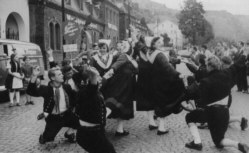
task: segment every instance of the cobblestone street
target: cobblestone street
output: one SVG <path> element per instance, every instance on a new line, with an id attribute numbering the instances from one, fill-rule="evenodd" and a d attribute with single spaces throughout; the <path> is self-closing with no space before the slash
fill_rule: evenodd
<path id="1" fill-rule="evenodd" d="M 58 153 L 66 152 L 72 153 L 85 152 L 76 144 L 71 144 L 67 142 L 63 136 L 65 129 L 62 130 L 56 138 L 54 142 L 48 143 L 45 145 L 40 145 L 38 142 L 39 135 L 43 132 L 45 124 L 45 120 L 39 121 L 35 120 L 37 115 L 42 109 L 43 99 L 39 98 L 35 98 L 36 102 L 34 106 L 30 105 L 25 107 L 24 103 L 21 107 L 8 108 L 8 103 L 0 104 L 0 153 L 33 153 L 42 152 L 49 153 L 47 152 Z M 108 136 L 114 145 L 118 153 L 188 153 L 195 151 L 187 149 L 184 146 L 186 142 L 192 140 L 185 122 L 184 119 L 186 112 L 183 112 L 178 115 L 172 115 L 167 118 L 167 126 L 170 130 L 169 135 L 157 136 L 155 131 L 149 131 L 146 115 L 144 112 L 136 112 L 136 116 L 133 120 L 127 121 L 126 128 L 130 133 L 129 137 L 119 138 L 114 137 L 115 127 L 115 120 L 108 120 L 106 130 Z M 242 115 L 249 118 L 249 95 L 235 92 L 233 92 L 232 114 L 237 115 Z M 219 150 L 215 148 L 208 130 L 201 130 L 201 134 L 204 146 L 203 153 L 214 153 L 218 152 L 227 153 L 237 153 L 237 151 L 226 147 L 224 150 Z M 249 144 L 249 131 L 241 131 L 239 124 L 234 124 L 229 127 L 227 134 L 227 137 Z"/>

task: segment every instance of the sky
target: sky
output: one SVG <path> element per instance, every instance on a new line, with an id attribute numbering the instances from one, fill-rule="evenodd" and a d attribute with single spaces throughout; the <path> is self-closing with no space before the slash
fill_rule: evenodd
<path id="1" fill-rule="evenodd" d="M 196 1 L 202 2 L 205 10 L 225 10 L 233 14 L 240 15 L 249 15 L 249 0 L 198 0 Z M 180 10 L 183 5 L 184 0 L 150 0 L 153 1 L 158 2 L 164 4 L 169 8 L 176 9 Z"/>

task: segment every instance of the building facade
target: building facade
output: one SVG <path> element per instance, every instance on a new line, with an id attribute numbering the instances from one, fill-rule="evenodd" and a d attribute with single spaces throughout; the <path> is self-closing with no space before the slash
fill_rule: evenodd
<path id="1" fill-rule="evenodd" d="M 63 44 L 77 44 L 78 48 L 78 51 L 73 53 L 67 53 L 65 58 L 72 58 L 85 49 L 91 47 L 93 42 L 97 42 L 99 38 L 103 37 L 104 24 L 100 18 L 100 9 L 87 2 L 86 0 L 65 0 L 64 6 L 64 13 L 65 15 L 63 20 L 63 12 L 61 0 L 29 0 L 30 24 L 31 24 L 30 31 L 30 41 L 40 45 L 43 53 L 44 60 L 47 64 L 47 55 L 46 51 L 50 49 L 54 50 L 55 61 L 59 62 L 63 60 Z M 86 30 L 83 26 L 89 21 L 91 22 Z"/>
<path id="2" fill-rule="evenodd" d="M 179 48 L 181 48 L 184 42 L 184 38 L 177 24 L 171 21 L 167 20 L 161 23 L 155 24 L 157 23 L 153 24 L 149 24 L 148 27 L 149 25 L 150 29 L 152 29 L 155 36 L 160 36 L 162 34 L 167 33 L 170 39 L 170 43 L 172 43 L 174 47 Z"/>
<path id="3" fill-rule="evenodd" d="M 115 1 L 107 0 L 106 0 L 102 3 L 101 8 L 101 19 L 102 17 L 104 24 L 105 22 L 104 38 L 106 39 L 110 39 L 111 41 L 111 47 L 115 46 L 116 44 L 119 40 L 119 12 L 120 12 L 118 7 L 115 5 Z"/>
<path id="4" fill-rule="evenodd" d="M 133 5 L 133 3 L 130 4 L 126 3 L 121 2 L 123 1 L 118 1 L 120 2 L 117 2 L 117 6 L 119 7 L 120 11 L 119 22 L 120 22 L 119 26 L 120 34 L 120 40 L 124 40 L 131 36 L 129 36 L 130 25 L 131 26 L 132 26 L 143 35 L 146 36 L 150 35 L 149 34 L 149 28 L 145 25 L 141 24 L 141 18 L 136 15 L 137 14 L 136 10 L 137 12 L 139 9 L 137 5 Z"/>
<path id="5" fill-rule="evenodd" d="M 21 0 L 23 1 L 17 0 L 1 0 L 0 11 L 0 38 L 5 39 L 12 39 L 24 41 L 29 41 L 30 30 L 29 29 L 30 25 L 29 12 L 28 0 Z"/>

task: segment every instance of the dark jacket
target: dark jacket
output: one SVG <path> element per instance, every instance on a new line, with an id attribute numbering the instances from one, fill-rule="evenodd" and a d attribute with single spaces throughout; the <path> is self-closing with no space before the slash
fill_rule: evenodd
<path id="1" fill-rule="evenodd" d="M 47 85 L 49 86 L 42 85 L 38 88 L 36 84 L 37 83 L 29 83 L 27 90 L 27 93 L 32 96 L 37 97 L 43 97 L 44 99 L 43 111 L 50 114 L 53 110 L 55 105 L 54 95 L 54 91 L 52 86 L 51 85 L 50 86 L 51 82 Z M 76 97 L 76 92 L 73 91 L 70 85 L 68 85 L 64 84 L 63 87 L 64 90 L 67 94 L 69 98 L 68 110 L 69 109 L 74 108 L 77 95 Z"/>
<path id="2" fill-rule="evenodd" d="M 77 103 L 76 110 L 76 114 L 79 118 L 79 119 L 90 123 L 97 124 L 102 125 L 100 126 L 105 126 L 106 122 L 106 110 L 103 97 L 102 96 L 98 89 L 98 85 L 93 85 L 89 84 L 85 87 L 87 88 L 81 88 L 79 92 L 79 97 Z"/>
<path id="3" fill-rule="evenodd" d="M 172 113 L 173 105 L 176 100 L 182 94 L 185 89 L 183 82 L 179 77 L 179 73 L 173 68 L 163 53 L 159 53 L 156 57 L 153 64 L 152 65 L 152 77 L 151 79 L 152 83 L 153 97 L 155 104 L 157 108 L 156 110 L 156 114 L 160 117 L 164 117 Z M 163 110 L 162 111 L 163 108 L 168 108 Z M 169 107 L 166 106 L 171 106 Z"/>
<path id="4" fill-rule="evenodd" d="M 236 66 L 234 65 L 230 67 L 230 68 L 222 70 L 217 70 L 210 72 L 208 76 L 200 81 L 199 92 L 200 90 L 200 103 L 198 104 L 200 107 L 204 107 L 208 105 L 223 99 L 228 96 L 230 95 L 232 87 L 235 85 L 236 79 Z"/>
<path id="5" fill-rule="evenodd" d="M 207 72 L 206 65 L 201 65 L 197 70 L 196 67 L 191 64 L 187 63 L 186 64 L 186 65 L 190 71 L 194 74 L 195 80 L 198 82 L 200 82 L 200 80 L 206 77 L 208 73 Z"/>

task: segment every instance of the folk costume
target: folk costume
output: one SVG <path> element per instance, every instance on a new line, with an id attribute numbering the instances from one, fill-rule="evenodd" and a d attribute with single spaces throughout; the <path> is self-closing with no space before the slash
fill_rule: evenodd
<path id="1" fill-rule="evenodd" d="M 126 120 L 130 119 L 134 117 L 133 104 L 133 103 L 135 96 L 135 84 L 136 80 L 135 75 L 137 71 L 137 70 L 132 63 L 130 57 L 126 53 L 122 53 L 117 60 L 110 68 L 114 70 L 114 74 L 103 86 L 101 90 L 105 98 L 105 102 L 107 107 L 109 107 L 112 111 L 111 115 L 108 117 L 113 118 L 119 118 L 125 120 Z"/>
<path id="2" fill-rule="evenodd" d="M 53 141 L 55 137 L 61 129 L 63 127 L 69 127 L 75 129 L 79 126 L 79 122 L 77 118 L 72 112 L 71 108 L 75 107 L 75 103 L 76 93 L 71 89 L 70 85 L 64 84 L 57 88 L 53 86 L 51 81 L 48 85 L 49 86 L 41 85 L 37 87 L 36 83 L 30 83 L 28 86 L 27 93 L 35 97 L 43 97 L 44 99 L 43 112 L 48 114 L 47 118 L 45 119 L 46 123 L 45 131 L 43 133 L 40 137 L 39 141 L 43 144 L 50 141 Z"/>
<path id="3" fill-rule="evenodd" d="M 152 85 L 153 96 L 153 100 L 155 104 L 155 113 L 158 117 L 162 117 L 163 118 L 171 114 L 172 113 L 177 113 L 180 109 L 180 104 L 176 104 L 175 102 L 178 98 L 184 92 L 185 88 L 182 79 L 179 78 L 179 74 L 173 67 L 169 62 L 169 59 L 167 54 L 161 51 L 157 50 L 156 50 L 151 53 L 152 54 L 147 54 L 149 61 L 152 65 L 151 73 L 152 73 L 151 81 Z"/>
<path id="4" fill-rule="evenodd" d="M 151 85 L 152 87 L 151 80 L 151 75 L 152 77 L 151 70 L 152 66 L 148 59 L 147 58 L 146 54 L 149 49 L 144 43 L 139 42 L 135 44 L 134 51 L 137 54 L 138 58 L 138 76 L 136 86 L 136 94 L 137 110 L 140 111 L 149 111 L 154 110 L 154 103 L 152 97 L 152 92 Z"/>
<path id="5" fill-rule="evenodd" d="M 13 76 L 9 74 L 8 73 L 5 83 L 5 88 L 6 88 L 12 92 L 15 90 L 19 90 L 19 89 L 23 88 L 22 80 Z M 7 69 L 10 69 L 12 73 L 16 74 L 17 75 L 21 76 L 22 73 L 21 68 L 19 62 L 14 62 L 10 61 L 7 65 Z M 17 86 L 18 85 L 14 83 L 13 85 L 13 81 L 17 80 L 18 79 L 20 80 L 19 83 L 21 82 L 21 84 Z"/>
<path id="6" fill-rule="evenodd" d="M 112 63 L 113 65 L 114 59 L 117 57 L 115 57 L 111 54 L 108 53 L 104 56 L 102 56 L 99 54 L 94 55 L 92 58 L 90 65 L 96 68 L 100 74 L 101 77 L 105 75 L 104 74 L 110 70 Z"/>
<path id="7" fill-rule="evenodd" d="M 90 153 L 115 153 L 115 150 L 113 146 L 110 142 L 106 137 L 105 133 L 106 117 L 106 110 L 103 97 L 102 96 L 98 89 L 98 85 L 87 84 L 85 88 L 81 88 L 79 92 L 79 98 L 77 104 L 78 102 L 76 109 L 76 114 L 80 121 L 80 125 L 77 131 L 76 139 L 78 144 L 83 148 Z"/>
<path id="8" fill-rule="evenodd" d="M 213 70 L 209 73 L 207 77 L 201 80 L 196 92 L 199 92 L 200 98 L 199 104 L 197 104 L 201 107 L 191 112 L 186 115 L 186 121 L 190 128 L 191 133 L 194 137 L 194 141 L 186 144 L 186 147 L 193 149 L 202 150 L 202 146 L 200 138 L 198 131 L 196 127 L 193 123 L 203 123 L 207 122 L 209 127 L 212 139 L 217 148 L 221 148 L 226 147 L 222 143 L 225 137 L 225 134 L 227 130 L 229 122 L 229 111 L 228 106 L 231 89 L 235 84 L 237 67 L 234 65 L 229 68 L 222 70 Z M 236 147 L 242 152 L 246 152 L 244 147 L 240 142 Z"/>

